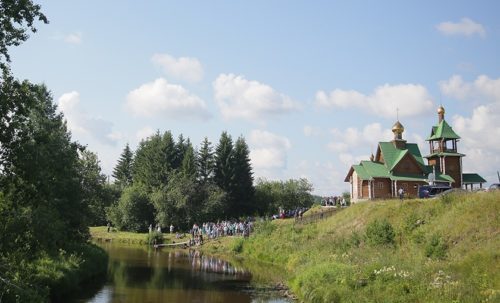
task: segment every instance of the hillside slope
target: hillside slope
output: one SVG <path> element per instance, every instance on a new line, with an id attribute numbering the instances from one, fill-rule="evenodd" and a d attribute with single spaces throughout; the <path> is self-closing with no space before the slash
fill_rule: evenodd
<path id="1" fill-rule="evenodd" d="M 354 205 L 326 219 L 305 225 L 297 224 L 292 220 L 280 220 L 258 224 L 255 234 L 248 240 L 237 239 L 231 244 L 232 250 L 243 256 L 282 265 L 287 273 L 289 286 L 300 299 L 306 302 L 500 302 L 500 219 L 500 192 L 491 192 L 452 196 L 431 200 L 409 200 L 402 202 L 398 200 L 369 202 Z"/>

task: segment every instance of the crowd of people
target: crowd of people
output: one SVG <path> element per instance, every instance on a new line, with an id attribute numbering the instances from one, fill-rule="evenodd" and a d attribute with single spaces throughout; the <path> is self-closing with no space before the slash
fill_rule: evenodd
<path id="1" fill-rule="evenodd" d="M 239 236 L 248 237 L 253 229 L 253 223 L 251 220 L 241 221 L 243 220 L 235 221 L 224 220 L 226 221 L 220 221 L 216 223 L 212 222 L 207 222 L 200 225 L 195 223 L 189 233 L 190 234 L 189 245 L 190 246 L 203 244 L 204 239 L 214 239 L 226 236 Z M 149 226 L 149 232 L 157 231 L 161 233 L 161 227 L 158 223 L 153 231 L 152 225 Z M 184 237 L 184 234 L 177 232 L 175 234 L 176 239 L 180 239 Z M 175 229 L 173 225 L 170 225 L 169 231 L 172 235 Z"/>
<path id="2" fill-rule="evenodd" d="M 342 196 L 333 196 L 329 197 L 323 197 L 321 205 L 324 206 L 338 206 L 343 207 L 347 206 L 347 203 L 344 197 Z"/>

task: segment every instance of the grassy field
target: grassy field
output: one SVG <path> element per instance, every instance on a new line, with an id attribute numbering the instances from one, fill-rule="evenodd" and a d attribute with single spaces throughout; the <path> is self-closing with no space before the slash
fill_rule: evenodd
<path id="1" fill-rule="evenodd" d="M 97 242 L 111 242 L 131 244 L 148 244 L 148 233 L 141 233 L 118 231 L 112 228 L 111 232 L 107 232 L 107 226 L 99 226 L 97 227 L 90 227 L 90 233 L 93 240 Z M 167 243 L 180 242 L 187 241 L 189 235 L 184 235 L 183 239 L 175 239 L 175 234 L 163 233 L 163 243 Z"/>
<path id="2" fill-rule="evenodd" d="M 500 302 L 500 192 L 490 192 L 451 196 L 440 199 L 416 200 L 394 200 L 360 203 L 347 208 L 328 218 L 306 225 L 295 224 L 292 219 L 264 222 L 257 224 L 257 230 L 248 240 L 227 238 L 209 243 L 203 249 L 213 253 L 227 254 L 232 253 L 247 259 L 255 259 L 280 266 L 287 277 L 285 282 L 303 302 Z"/>

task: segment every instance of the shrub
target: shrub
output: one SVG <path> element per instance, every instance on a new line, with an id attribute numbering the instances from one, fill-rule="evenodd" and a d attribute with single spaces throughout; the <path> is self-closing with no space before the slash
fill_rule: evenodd
<path id="1" fill-rule="evenodd" d="M 243 238 L 239 238 L 235 240 L 232 245 L 232 251 L 236 253 L 241 253 L 243 250 L 244 240 Z"/>
<path id="2" fill-rule="evenodd" d="M 149 245 L 158 244 L 162 244 L 164 239 L 163 238 L 163 234 L 160 232 L 155 231 L 150 233 L 149 233 L 146 240 Z"/>
<path id="3" fill-rule="evenodd" d="M 349 241 L 352 246 L 358 248 L 361 243 L 361 237 L 357 232 L 353 232 L 350 237 L 350 239 Z"/>
<path id="4" fill-rule="evenodd" d="M 445 259 L 447 254 L 447 245 L 443 239 L 439 235 L 435 234 L 433 235 L 432 235 L 427 245 L 426 244 L 425 252 L 427 257 L 437 259 Z"/>
<path id="5" fill-rule="evenodd" d="M 367 227 L 366 232 L 366 236 L 367 242 L 373 245 L 387 245 L 394 244 L 395 240 L 395 233 L 394 229 L 390 223 L 386 219 L 380 220 L 376 220 L 370 223 Z"/>
<path id="6" fill-rule="evenodd" d="M 258 222 L 255 229 L 257 234 L 261 234 L 265 236 L 267 236 L 271 235 L 276 228 L 276 225 L 271 222 L 273 221 L 261 221 L 263 222 Z"/>

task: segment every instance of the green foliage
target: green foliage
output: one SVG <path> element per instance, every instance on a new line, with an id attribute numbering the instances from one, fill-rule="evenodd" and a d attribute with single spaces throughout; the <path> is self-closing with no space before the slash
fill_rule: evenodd
<path id="1" fill-rule="evenodd" d="M 231 189 L 231 195 L 232 201 L 229 210 L 232 216 L 238 217 L 247 214 L 251 214 L 256 210 L 253 204 L 255 189 L 253 183 L 252 169 L 250 159 L 248 146 L 243 137 L 239 137 L 235 143 L 234 152 L 234 182 L 235 186 Z"/>
<path id="2" fill-rule="evenodd" d="M 151 202 L 145 186 L 139 184 L 135 184 L 126 188 L 125 188 L 118 202 L 107 209 L 107 215 L 113 224 L 113 225 L 122 230 L 141 232 L 147 230 L 149 225 L 154 222 L 154 208 Z"/>
<path id="3" fill-rule="evenodd" d="M 265 221 L 257 222 L 255 226 L 255 229 L 258 234 L 260 234 L 264 236 L 268 236 L 272 234 L 276 229 L 276 225 L 271 221 L 266 221 L 268 220 Z"/>
<path id="4" fill-rule="evenodd" d="M 499 239 L 494 231 L 498 230 L 500 207 L 500 192 L 490 192 L 453 197 L 450 204 L 445 205 L 437 199 L 413 200 L 403 204 L 394 200 L 355 204 L 324 220 L 305 225 L 294 224 L 294 220 L 276 220 L 257 224 L 255 232 L 245 243 L 240 257 L 252 258 L 282 266 L 281 270 L 289 277 L 288 284 L 301 301 L 310 302 L 402 302 L 497 302 L 500 283 L 498 273 Z M 370 245 L 364 232 L 378 220 L 377 229 L 383 235 L 392 234 L 383 222 L 390 222 L 391 226 L 400 226 L 398 233 L 398 245 Z M 427 246 L 432 247 L 430 257 L 425 256 Z M 236 243 L 230 242 L 226 251 L 230 252 Z M 393 238 L 376 236 L 382 239 Z"/>
<path id="5" fill-rule="evenodd" d="M 151 191 L 167 184 L 175 159 L 175 144 L 171 132 L 165 132 L 162 137 L 158 131 L 156 134 L 139 143 L 133 163 L 133 182 L 145 185 L 148 191 Z"/>
<path id="6" fill-rule="evenodd" d="M 373 245 L 389 245 L 394 244 L 395 240 L 395 233 L 394 229 L 390 223 L 385 219 L 380 220 L 376 219 L 369 224 L 366 229 L 366 236 L 367 242 Z"/>
<path id="7" fill-rule="evenodd" d="M 350 192 L 346 191 L 342 193 L 342 197 L 345 199 L 346 203 L 347 206 L 351 205 L 351 199 Z"/>
<path id="8" fill-rule="evenodd" d="M 162 244 L 164 240 L 163 235 L 162 233 L 156 231 L 152 231 L 154 232 L 148 233 L 146 240 L 146 241 L 149 245 L 158 244 Z"/>
<path id="9" fill-rule="evenodd" d="M 105 274 L 107 266 L 108 258 L 104 250 L 92 244 L 80 244 L 72 245 L 66 250 L 61 249 L 55 253 L 40 252 L 30 260 L 25 259 L 21 260 L 0 258 L 0 267 L 2 268 L 0 288 L 0 298 L 2 298 L 2 302 L 46 302 L 49 298 L 53 301 L 63 301 L 63 297 L 68 295 L 75 291 L 83 281 L 88 281 L 94 277 Z"/>
<path id="10" fill-rule="evenodd" d="M 189 141 L 188 140 L 188 145 L 186 146 L 181 168 L 182 168 L 182 172 L 185 176 L 193 178 L 196 178 L 197 171 L 196 170 L 196 166 L 194 152 L 193 146 L 191 145 Z"/>
<path id="11" fill-rule="evenodd" d="M 21 0 L 8 1 L 4 0 L 0 2 L 0 65 L 2 70 L 6 67 L 2 61 L 10 62 L 10 57 L 8 53 L 8 47 L 13 46 L 17 46 L 28 39 L 28 30 L 35 32 L 38 30 L 34 27 L 34 22 L 38 20 L 47 24 L 48 21 L 44 14 L 40 11 L 41 7 L 29 0 L 19 1 Z"/>
<path id="12" fill-rule="evenodd" d="M 197 154 L 196 161 L 197 170 L 200 182 L 200 183 L 204 184 L 212 181 L 214 173 L 215 161 L 214 154 L 211 146 L 211 142 L 205 137 Z"/>
<path id="13" fill-rule="evenodd" d="M 241 238 L 237 238 L 232 244 L 232 249 L 231 247 L 232 252 L 239 254 L 239 253 L 243 252 L 244 243 L 245 239 Z"/>
<path id="14" fill-rule="evenodd" d="M 311 194 L 312 186 L 307 179 L 302 179 L 296 180 L 292 179 L 285 181 L 269 181 L 262 179 L 258 179 L 256 187 L 255 202 L 261 211 L 268 213 L 277 213 L 279 208 L 286 209 L 284 210 L 294 209 L 298 207 L 309 207 L 314 203 L 314 199 Z"/>
<path id="15" fill-rule="evenodd" d="M 447 252 L 448 247 L 446 243 L 442 238 L 442 237 L 436 234 L 433 234 L 426 245 L 425 249 L 425 253 L 427 257 L 435 259 L 444 259 L 446 258 Z"/>
<path id="16" fill-rule="evenodd" d="M 20 44 L 28 38 L 27 30 L 36 31 L 34 24 L 37 20 L 47 23 L 47 19 L 40 11 L 40 7 L 31 1 L 3 0 L 0 4 L 0 67 L 2 71 L 0 78 L 0 276 L 0 302 L 44 302 L 59 299 L 61 294 L 74 291 L 82 281 L 106 269 L 107 256 L 104 252 L 88 244 L 89 205 L 96 205 L 100 198 L 100 191 L 103 180 L 97 158 L 77 143 L 72 141 L 62 114 L 57 111 L 50 92 L 44 85 L 36 85 L 26 81 L 20 82 L 12 76 L 5 62 L 10 62 L 7 47 Z"/>
<path id="17" fill-rule="evenodd" d="M 121 188 L 131 185 L 133 180 L 132 176 L 133 164 L 133 154 L 130 148 L 128 143 L 127 143 L 122 153 L 118 162 L 113 171 L 112 175 L 115 180 L 115 184 L 116 184 Z"/>
<path id="18" fill-rule="evenodd" d="M 83 191 L 84 203 L 89 207 L 89 213 L 88 224 L 93 226 L 100 225 L 105 225 L 106 223 L 105 209 L 111 205 L 117 198 L 117 193 L 112 186 L 108 186 L 106 175 L 102 174 L 97 155 L 87 150 L 83 150 L 80 154 L 80 172 L 82 180 L 81 184 Z"/>
<path id="19" fill-rule="evenodd" d="M 340 299 L 345 296 L 350 292 L 352 292 L 356 284 L 354 268 L 348 265 L 337 263 L 327 263 L 321 262 L 305 269 L 301 274 L 296 276 L 292 281 L 291 286 L 292 290 L 299 295 L 300 299 L 306 302 L 330 302 L 334 303 L 343 301 Z"/>

